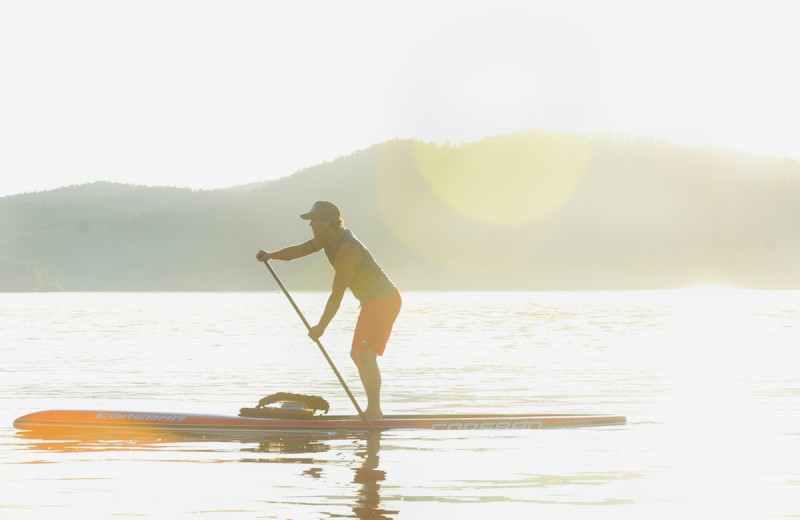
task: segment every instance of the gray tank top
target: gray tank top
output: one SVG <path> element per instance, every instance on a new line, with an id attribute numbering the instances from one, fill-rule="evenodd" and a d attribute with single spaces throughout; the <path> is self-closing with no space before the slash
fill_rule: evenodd
<path id="1" fill-rule="evenodd" d="M 394 293 L 397 289 L 388 277 L 382 270 L 369 251 L 353 234 L 351 230 L 345 228 L 340 239 L 333 247 L 325 247 L 325 253 L 329 261 L 333 266 L 336 253 L 343 242 L 351 242 L 358 246 L 362 254 L 362 260 L 355 268 L 353 278 L 349 287 L 355 297 L 363 304 L 369 301 L 385 297 Z"/>

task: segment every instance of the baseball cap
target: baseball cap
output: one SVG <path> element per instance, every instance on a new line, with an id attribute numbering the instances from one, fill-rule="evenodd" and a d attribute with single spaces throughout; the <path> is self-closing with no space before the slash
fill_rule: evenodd
<path id="1" fill-rule="evenodd" d="M 300 219 L 307 220 L 317 219 L 320 220 L 339 220 L 341 215 L 339 208 L 329 201 L 316 201 L 309 212 L 300 215 Z"/>

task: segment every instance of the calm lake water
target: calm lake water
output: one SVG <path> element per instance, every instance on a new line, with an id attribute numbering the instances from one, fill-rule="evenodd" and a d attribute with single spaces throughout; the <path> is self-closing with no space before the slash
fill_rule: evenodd
<path id="1" fill-rule="evenodd" d="M 331 413 L 352 413 L 352 405 L 282 293 L 113 293 L 0 294 L 0 518 L 275 518 L 279 519 L 420 518 L 800 518 L 800 352 L 797 329 L 800 322 L 800 292 L 708 290 L 574 293 L 404 293 L 404 308 L 382 362 L 385 413 L 475 412 L 618 413 L 628 416 L 627 426 L 550 431 L 386 432 L 377 437 L 266 437 L 250 441 L 41 439 L 22 436 L 10 424 L 23 413 L 50 408 L 104 408 L 173 412 L 233 413 L 276 391 L 321 394 L 332 403 Z M 347 351 L 358 308 L 350 296 L 321 341 L 361 402 L 364 395 Z M 320 316 L 327 294 L 299 293 L 293 296 L 312 323 Z"/>

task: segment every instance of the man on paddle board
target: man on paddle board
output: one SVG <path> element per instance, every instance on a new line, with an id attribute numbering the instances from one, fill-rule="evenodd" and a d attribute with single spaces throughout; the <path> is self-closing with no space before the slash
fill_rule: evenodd
<path id="1" fill-rule="evenodd" d="M 274 252 L 259 251 L 256 258 L 260 263 L 272 259 L 288 261 L 297 259 L 323 250 L 335 271 L 332 290 L 318 324 L 310 328 L 309 335 L 314 341 L 321 337 L 338 310 L 345 291 L 349 287 L 362 306 L 355 329 L 350 355 L 356 365 L 368 399 L 368 405 L 364 414 L 369 420 L 382 418 L 380 403 L 381 377 L 376 357 L 382 355 L 401 307 L 401 298 L 398 290 L 374 259 L 366 247 L 353 235 L 352 231 L 344 227 L 339 208 L 329 201 L 317 201 L 308 212 L 299 217 L 309 221 L 314 237 L 305 243 L 289 246 Z"/>

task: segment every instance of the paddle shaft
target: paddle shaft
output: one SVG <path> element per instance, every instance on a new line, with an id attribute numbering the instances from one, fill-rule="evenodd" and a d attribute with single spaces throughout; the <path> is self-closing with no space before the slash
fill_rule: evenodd
<path id="1" fill-rule="evenodd" d="M 332 360 L 319 340 L 315 338 L 315 342 L 332 369 L 357 411 L 360 418 L 364 423 L 367 429 L 370 433 L 374 433 L 373 429 L 346 383 Z M 306 329 L 310 331 L 311 327 L 299 308 L 282 282 L 270 264 L 268 259 L 263 262 L 267 267 L 284 294 L 285 294 L 292 306 L 304 324 Z"/>

